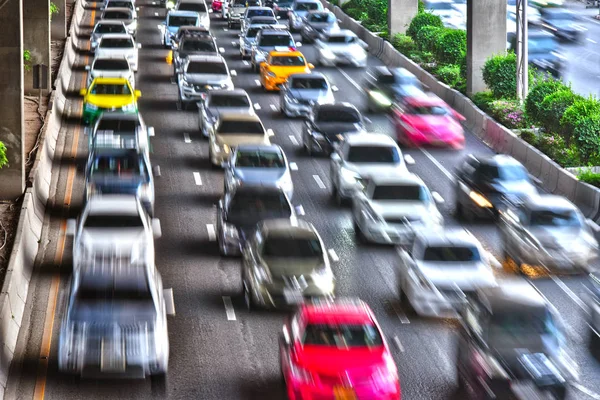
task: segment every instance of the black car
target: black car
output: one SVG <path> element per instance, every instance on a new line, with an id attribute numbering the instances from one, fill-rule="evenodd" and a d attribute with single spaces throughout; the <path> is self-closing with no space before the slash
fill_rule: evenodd
<path id="1" fill-rule="evenodd" d="M 529 30 L 528 39 L 528 51 L 529 65 L 541 71 L 547 72 L 556 78 L 561 78 L 565 64 L 565 56 L 562 54 L 559 43 L 555 36 L 545 30 Z M 512 33 L 509 37 L 509 50 L 516 50 L 516 37 Z"/>
<path id="2" fill-rule="evenodd" d="M 522 164 L 513 158 L 505 155 L 483 156 L 476 156 L 470 155 L 462 165 L 456 170 L 456 215 L 460 218 L 485 217 L 497 217 L 498 211 L 504 209 L 507 204 L 515 204 L 528 197 L 539 194 L 533 182 L 539 183 L 538 179 L 531 176 Z"/>
<path id="3" fill-rule="evenodd" d="M 377 66 L 367 76 L 365 88 L 365 92 L 367 95 L 367 103 L 369 111 L 388 111 L 395 100 L 398 100 L 406 96 L 413 96 L 415 91 L 424 91 L 424 87 L 415 75 L 403 68 L 389 68 L 385 66 Z"/>
<path id="4" fill-rule="evenodd" d="M 303 135 L 303 145 L 308 155 L 319 152 L 326 154 L 330 154 L 333 149 L 333 144 L 339 141 L 343 134 L 364 132 L 366 127 L 362 115 L 355 106 L 350 103 L 344 102 L 340 102 L 333 104 L 327 104 L 315 105 L 311 110 L 305 123 L 305 127 Z"/>
<path id="5" fill-rule="evenodd" d="M 558 37 L 564 40 L 569 41 L 579 42 L 583 40 L 585 31 L 586 30 L 579 22 L 580 19 L 578 15 L 572 11 L 564 8 L 557 8 L 551 7 L 549 8 L 541 8 L 540 10 L 542 26 Z"/>
<path id="6" fill-rule="evenodd" d="M 224 194 L 217 207 L 217 237 L 220 253 L 224 255 L 239 255 L 245 242 L 255 231 L 258 223 L 264 220 L 271 219 L 289 218 L 297 216 L 295 210 L 286 194 L 282 189 L 273 186 L 241 185 Z"/>

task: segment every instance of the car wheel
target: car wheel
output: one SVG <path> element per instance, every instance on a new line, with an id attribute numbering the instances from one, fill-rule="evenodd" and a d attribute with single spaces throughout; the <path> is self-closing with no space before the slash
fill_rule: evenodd
<path id="1" fill-rule="evenodd" d="M 335 203 L 340 207 L 344 205 L 345 200 L 342 196 L 339 190 L 340 189 L 336 189 L 334 196 Z"/>
<path id="2" fill-rule="evenodd" d="M 355 235 L 359 243 L 366 244 L 367 242 L 366 238 L 363 233 L 358 223 L 357 223 L 355 219 L 353 225 L 354 225 Z M 338 195 L 336 198 L 336 200 L 338 196 L 339 197 Z"/>
<path id="3" fill-rule="evenodd" d="M 152 374 L 150 378 L 151 384 L 151 389 L 152 393 L 157 395 L 163 398 L 167 395 L 167 389 L 168 381 L 166 372 L 157 372 Z"/>
<path id="4" fill-rule="evenodd" d="M 312 156 L 312 143 L 310 143 L 305 136 L 303 142 L 305 150 L 308 156 Z"/>
<path id="5" fill-rule="evenodd" d="M 463 204 L 458 201 L 457 200 L 455 211 L 455 215 L 457 219 L 462 220 L 464 217 L 464 208 Z"/>

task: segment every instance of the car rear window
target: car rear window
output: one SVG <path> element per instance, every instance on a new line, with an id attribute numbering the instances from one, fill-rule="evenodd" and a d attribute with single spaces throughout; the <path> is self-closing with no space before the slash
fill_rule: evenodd
<path id="1" fill-rule="evenodd" d="M 250 134 L 255 135 L 264 135 L 264 128 L 260 122 L 256 121 L 223 121 L 220 125 L 218 129 L 218 134 L 223 135 L 231 134 L 232 135 L 239 135 L 241 134 L 246 135 Z"/>
<path id="2" fill-rule="evenodd" d="M 258 16 L 272 16 L 273 14 L 272 10 L 248 10 L 246 17 L 246 18 L 250 18 Z"/>
<path id="3" fill-rule="evenodd" d="M 129 70 L 129 66 L 126 60 L 114 59 L 109 60 L 105 59 L 99 59 L 94 62 L 94 68 L 92 69 L 99 70 L 113 71 L 124 70 Z"/>
<path id="4" fill-rule="evenodd" d="M 247 96 L 243 95 L 215 95 L 213 94 L 210 98 L 209 107 L 239 107 L 241 108 L 250 106 L 249 100 Z"/>
<path id="5" fill-rule="evenodd" d="M 183 2 L 185 3 L 180 3 L 178 10 L 183 11 L 190 11 L 202 13 L 206 13 L 207 9 L 205 3 L 201 2 Z"/>
<path id="6" fill-rule="evenodd" d="M 275 25 L 277 24 L 277 20 L 276 19 L 272 17 L 268 18 L 260 17 L 255 17 L 251 19 L 250 23 L 253 24 L 271 25 Z"/>
<path id="7" fill-rule="evenodd" d="M 447 107 L 441 106 L 434 106 L 423 105 L 419 106 L 413 106 L 407 107 L 407 114 L 417 115 L 445 116 L 452 115 L 450 111 Z"/>
<path id="8" fill-rule="evenodd" d="M 319 109 L 317 117 L 317 121 L 322 122 L 331 122 L 354 123 L 360 123 L 361 121 L 360 115 L 358 111 L 351 109 L 336 108 L 332 109 Z"/>
<path id="9" fill-rule="evenodd" d="M 196 17 L 174 16 L 169 16 L 167 25 L 171 27 L 175 27 L 186 26 L 191 25 L 192 26 L 196 25 L 198 21 L 198 17 Z"/>
<path id="10" fill-rule="evenodd" d="M 103 38 L 100 43 L 100 48 L 133 48 L 134 46 L 133 40 L 130 38 Z"/>
<path id="11" fill-rule="evenodd" d="M 132 95 L 128 85 L 124 84 L 99 84 L 101 83 L 95 85 L 91 88 L 90 93 L 96 95 Z"/>
<path id="12" fill-rule="evenodd" d="M 300 56 L 278 56 L 274 57 L 271 57 L 270 65 L 275 66 L 304 66 L 306 63 L 304 57 Z"/>
<path id="13" fill-rule="evenodd" d="M 293 47 L 295 44 L 293 38 L 289 35 L 272 35 L 263 35 L 260 39 L 259 46 L 268 47 L 275 47 L 279 46 L 286 47 Z"/>
<path id="14" fill-rule="evenodd" d="M 100 24 L 95 28 L 95 33 L 101 34 L 114 33 L 127 33 L 126 29 L 124 25 L 108 24 Z"/>
<path id="15" fill-rule="evenodd" d="M 235 166 L 239 168 L 285 168 L 285 161 L 282 154 L 278 152 L 256 151 L 238 151 L 237 154 Z"/>
<path id="16" fill-rule="evenodd" d="M 320 23 L 327 23 L 327 22 L 331 23 L 335 21 L 335 17 L 333 14 L 329 13 L 317 13 L 310 15 L 309 21 L 311 22 Z"/>
<path id="17" fill-rule="evenodd" d="M 469 262 L 480 261 L 481 259 L 478 249 L 473 246 L 431 246 L 426 248 L 423 257 L 423 261 L 438 262 Z"/>
<path id="18" fill-rule="evenodd" d="M 126 120 L 108 119 L 102 118 L 98 125 L 97 131 L 112 131 L 116 133 L 134 133 L 139 125 L 139 121 L 130 120 Z"/>
<path id="19" fill-rule="evenodd" d="M 379 347 L 383 345 L 383 340 L 378 330 L 374 325 L 370 324 L 358 325 L 360 324 L 341 324 L 337 325 L 321 324 L 308 324 L 303 334 L 302 341 L 304 345 L 311 345 L 333 347 L 343 349 L 355 347 Z"/>
<path id="20" fill-rule="evenodd" d="M 327 89 L 328 87 L 327 82 L 324 78 L 320 78 L 292 78 L 290 86 L 293 89 L 311 89 L 315 90 L 322 89 Z"/>
<path id="21" fill-rule="evenodd" d="M 262 252 L 264 257 L 307 258 L 312 258 L 322 256 L 323 252 L 321 245 L 318 239 L 290 238 L 292 237 L 268 237 L 265 241 Z"/>
<path id="22" fill-rule="evenodd" d="M 506 166 L 488 165 L 482 164 L 477 168 L 476 173 L 477 178 L 482 181 L 487 180 L 512 181 L 528 180 L 529 176 L 527 170 L 523 167 L 519 165 L 504 165 Z"/>
<path id="23" fill-rule="evenodd" d="M 261 221 L 266 219 L 287 218 L 291 216 L 292 212 L 290 205 L 285 196 L 282 192 L 277 191 L 262 193 L 251 193 L 238 191 L 229 205 L 229 209 L 227 215 L 227 222 L 239 225 L 250 225 L 254 226 Z"/>
<path id="24" fill-rule="evenodd" d="M 133 9 L 133 5 L 131 2 L 125 1 L 110 1 L 107 5 L 106 7 L 109 8 L 126 8 Z"/>
<path id="25" fill-rule="evenodd" d="M 184 40 L 182 44 L 181 50 L 191 52 L 208 52 L 213 53 L 217 52 L 217 48 L 212 40 Z"/>
<path id="26" fill-rule="evenodd" d="M 191 74 L 208 74 L 227 75 L 227 69 L 225 64 L 220 62 L 190 62 L 187 68 L 186 73 Z"/>
<path id="27" fill-rule="evenodd" d="M 397 81 L 395 76 L 391 74 L 381 74 L 383 75 L 379 75 L 378 79 L 377 79 L 379 83 L 388 85 L 392 85 L 396 83 Z"/>
<path id="28" fill-rule="evenodd" d="M 400 162 L 400 156 L 398 151 L 395 147 L 389 146 L 351 146 L 348 153 L 347 161 L 351 163 L 396 163 Z"/>
<path id="29" fill-rule="evenodd" d="M 120 228 L 143 228 L 143 223 L 141 217 L 138 215 L 115 215 L 99 214 L 101 215 L 88 214 L 88 215 L 84 223 L 84 228 L 105 228 L 109 229 Z"/>
<path id="30" fill-rule="evenodd" d="M 532 211 L 530 217 L 530 225 L 533 226 L 560 227 L 576 227 L 581 226 L 581 222 L 576 212 L 571 210 L 560 211 L 546 210 L 538 210 L 536 211 Z"/>
<path id="31" fill-rule="evenodd" d="M 373 200 L 386 200 L 409 201 L 425 201 L 429 199 L 429 197 L 426 189 L 419 185 L 380 185 L 375 188 L 373 195 Z"/>
<path id="32" fill-rule="evenodd" d="M 298 11 L 306 11 L 319 10 L 320 8 L 320 3 L 312 2 L 301 2 L 296 4 L 295 10 Z"/>
<path id="33" fill-rule="evenodd" d="M 103 19 L 112 19 L 127 20 L 132 19 L 132 18 L 131 14 L 123 11 L 106 11 L 103 15 Z"/>
<path id="34" fill-rule="evenodd" d="M 328 40 L 327 41 L 328 43 L 337 44 L 348 43 L 352 43 L 356 42 L 356 37 L 348 35 L 336 35 L 334 36 L 329 36 Z"/>

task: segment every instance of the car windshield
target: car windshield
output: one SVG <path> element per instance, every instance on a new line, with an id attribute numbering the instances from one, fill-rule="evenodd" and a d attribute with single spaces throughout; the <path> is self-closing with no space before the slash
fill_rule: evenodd
<path id="1" fill-rule="evenodd" d="M 97 132 L 103 132 L 109 131 L 120 134 L 134 134 L 138 126 L 140 126 L 139 121 L 133 120 L 129 120 L 109 119 L 103 118 L 98 122 Z"/>
<path id="2" fill-rule="evenodd" d="M 316 14 L 311 14 L 309 20 L 310 22 L 321 23 L 332 23 L 336 21 L 335 15 L 334 15 L 330 13 L 314 13 Z"/>
<path id="3" fill-rule="evenodd" d="M 95 33 L 101 34 L 116 33 L 126 33 L 126 29 L 124 25 L 118 24 L 98 24 L 95 30 Z"/>
<path id="4" fill-rule="evenodd" d="M 98 83 L 93 86 L 90 90 L 90 94 L 97 95 L 132 95 L 131 90 L 127 84 L 106 84 Z"/>
<path id="5" fill-rule="evenodd" d="M 314 90 L 319 89 L 326 90 L 328 87 L 327 82 L 324 78 L 320 78 L 294 78 L 291 80 L 290 87 L 293 89 L 310 89 Z"/>
<path id="6" fill-rule="evenodd" d="M 318 111 L 317 120 L 319 122 L 330 122 L 353 123 L 360 123 L 361 121 L 360 115 L 358 111 L 352 109 L 333 108 L 329 109 L 321 109 Z"/>
<path id="7" fill-rule="evenodd" d="M 186 73 L 191 74 L 208 74 L 227 75 L 227 69 L 225 64 L 220 62 L 190 62 L 187 67 Z"/>
<path id="8" fill-rule="evenodd" d="M 128 215 L 118 214 L 114 215 L 100 214 L 88 214 L 83 225 L 84 228 L 104 228 L 108 229 L 121 228 L 143 228 L 143 222 L 139 214 L 137 215 Z"/>
<path id="9" fill-rule="evenodd" d="M 128 8 L 133 9 L 133 4 L 132 2 L 124 1 L 110 1 L 107 5 L 106 7 L 109 8 Z"/>
<path id="10" fill-rule="evenodd" d="M 383 340 L 377 328 L 371 324 L 341 324 L 337 325 L 323 324 L 307 324 L 301 341 L 305 345 L 309 345 L 333 347 L 340 349 L 344 349 L 356 347 L 379 347 L 383 346 Z"/>
<path id="11" fill-rule="evenodd" d="M 167 25 L 171 27 L 190 26 L 194 26 L 198 23 L 198 18 L 196 17 L 174 16 L 169 16 L 168 19 Z"/>
<path id="12" fill-rule="evenodd" d="M 181 3 L 178 8 L 178 10 L 183 11 L 192 11 L 202 13 L 206 13 L 207 9 L 205 3 L 201 2 L 184 2 L 186 3 Z"/>
<path id="13" fill-rule="evenodd" d="M 93 70 L 106 70 L 110 71 L 125 70 L 129 70 L 128 62 L 124 59 L 121 60 L 117 59 L 113 59 L 109 60 L 105 59 L 99 59 L 94 62 Z"/>
<path id="14" fill-rule="evenodd" d="M 536 211 L 532 211 L 530 217 L 530 225 L 533 226 L 560 227 L 577 227 L 581 226 L 581 222 L 576 212 L 572 210 L 557 211 L 551 210 L 538 210 Z"/>
<path id="15" fill-rule="evenodd" d="M 508 165 L 499 167 L 495 165 L 480 165 L 477 169 L 476 175 L 477 174 L 481 180 L 515 181 L 528 180 L 529 178 L 527 170 L 523 166 L 519 165 Z"/>
<path id="16" fill-rule="evenodd" d="M 481 259 L 478 249 L 473 246 L 430 246 L 425 249 L 423 256 L 423 261 L 434 262 L 469 262 L 480 261 Z"/>
<path id="17" fill-rule="evenodd" d="M 127 20 L 132 19 L 132 18 L 131 14 L 123 11 L 106 11 L 103 15 L 102 19 L 112 19 Z"/>
<path id="18" fill-rule="evenodd" d="M 320 9 L 319 4 L 320 6 L 320 3 L 312 2 L 299 2 L 301 3 L 296 3 L 295 10 L 298 11 L 305 11 L 318 10 Z"/>
<path id="19" fill-rule="evenodd" d="M 558 43 L 554 37 L 548 36 L 550 37 L 529 37 L 528 42 L 529 50 L 530 52 L 543 53 L 554 51 L 558 48 Z"/>
<path id="20" fill-rule="evenodd" d="M 130 178 L 144 176 L 146 171 L 143 170 L 142 164 L 138 156 L 133 154 L 123 155 L 118 156 L 108 155 L 98 155 L 93 161 L 92 167 L 91 169 L 92 175 L 99 174 L 103 175 L 116 176 L 123 178 L 132 177 Z"/>
<path id="21" fill-rule="evenodd" d="M 133 40 L 129 38 L 118 39 L 116 38 L 104 38 L 100 43 L 100 47 L 103 48 L 133 48 L 134 46 Z"/>
<path id="22" fill-rule="evenodd" d="M 264 257 L 309 258 L 321 257 L 323 253 L 319 240 L 316 238 L 308 239 L 304 238 L 282 237 L 268 237 L 265 242 L 263 248 L 262 253 Z"/>
<path id="23" fill-rule="evenodd" d="M 525 338 L 535 335 L 552 334 L 557 332 L 558 328 L 555 320 L 549 310 L 544 307 L 535 308 L 535 309 L 530 308 L 522 310 L 516 306 L 509 309 L 499 309 L 494 311 L 491 315 L 488 328 L 491 342 L 502 340 L 503 337 L 510 336 L 527 339 Z"/>
<path id="24" fill-rule="evenodd" d="M 419 185 L 380 185 L 375 187 L 372 198 L 374 200 L 383 200 L 406 201 L 425 201 L 429 200 L 428 190 L 424 187 Z"/>
<path id="25" fill-rule="evenodd" d="M 248 97 L 244 95 L 215 95 L 213 94 L 210 98 L 209 103 L 209 107 L 238 107 L 242 108 L 249 107 L 250 105 Z"/>
<path id="26" fill-rule="evenodd" d="M 211 40 L 185 40 L 182 44 L 181 50 L 185 52 L 212 52 L 210 53 L 218 52 L 214 42 Z"/>
<path id="27" fill-rule="evenodd" d="M 246 17 L 246 18 L 250 18 L 258 16 L 272 16 L 273 14 L 272 10 L 262 10 L 258 9 L 260 10 L 248 10 Z"/>
<path id="28" fill-rule="evenodd" d="M 257 24 L 266 25 L 275 25 L 277 24 L 277 20 L 275 18 L 271 17 L 267 18 L 263 17 L 256 17 L 251 19 L 251 24 L 254 24 L 259 25 Z"/>
<path id="29" fill-rule="evenodd" d="M 279 152 L 256 150 L 258 151 L 238 151 L 235 166 L 239 168 L 285 168 L 285 161 L 283 155 Z"/>
<path id="30" fill-rule="evenodd" d="M 421 105 L 419 106 L 415 106 L 407 107 L 407 113 L 413 115 L 436 116 L 447 116 L 451 115 L 450 110 L 443 106 L 433 106 Z"/>
<path id="31" fill-rule="evenodd" d="M 263 35 L 260 40 L 259 46 L 266 47 L 276 47 L 280 46 L 285 47 L 293 47 L 295 44 L 293 38 L 289 35 Z"/>
<path id="32" fill-rule="evenodd" d="M 304 57 L 300 56 L 277 56 L 271 58 L 270 65 L 275 66 L 305 66 L 305 61 Z"/>
<path id="33" fill-rule="evenodd" d="M 392 74 L 381 74 L 383 75 L 379 75 L 378 80 L 377 78 L 378 83 L 386 85 L 392 85 L 397 83 L 396 77 Z"/>
<path id="34" fill-rule="evenodd" d="M 328 40 L 326 41 L 329 43 L 335 44 L 339 44 L 343 43 L 345 44 L 352 43 L 356 42 L 356 37 L 349 35 L 336 35 L 334 36 L 329 36 Z"/>
<path id="35" fill-rule="evenodd" d="M 425 3 L 425 9 L 428 10 L 452 10 L 452 3 L 448 2 L 430 2 L 432 3 L 427 2 L 429 3 Z"/>
<path id="36" fill-rule="evenodd" d="M 576 16 L 572 13 L 567 11 L 562 11 L 558 9 L 553 9 L 553 10 L 545 12 L 543 16 L 545 19 L 552 20 L 574 20 Z"/>
<path id="37" fill-rule="evenodd" d="M 227 217 L 227 222 L 239 225 L 255 225 L 262 220 L 272 218 L 287 218 L 291 217 L 292 213 L 289 202 L 282 192 L 274 191 L 271 193 L 259 193 L 237 192 L 234 196 L 229 206 Z"/>
<path id="38" fill-rule="evenodd" d="M 352 146 L 349 150 L 347 158 L 347 162 L 352 163 L 400 163 L 400 156 L 397 148 L 390 146 Z"/>
<path id="39" fill-rule="evenodd" d="M 217 131 L 219 135 L 264 135 L 265 131 L 263 125 L 258 121 L 232 121 L 228 120 L 222 122 L 219 127 Z"/>
<path id="40" fill-rule="evenodd" d="M 96 306 L 100 303 L 115 303 L 123 305 L 139 306 L 144 303 L 153 308 L 153 299 L 149 288 L 147 279 L 143 278 L 137 274 L 132 277 L 133 279 L 126 275 L 121 279 L 117 279 L 101 274 L 90 273 L 83 275 L 74 300 L 74 312 L 81 311 L 83 317 L 84 310 L 78 310 L 79 307 Z"/>

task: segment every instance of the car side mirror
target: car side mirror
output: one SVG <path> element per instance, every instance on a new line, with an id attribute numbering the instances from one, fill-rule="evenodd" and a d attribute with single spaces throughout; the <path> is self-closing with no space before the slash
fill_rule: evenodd
<path id="1" fill-rule="evenodd" d="M 302 43 L 300 42 L 295 42 L 296 47 L 302 47 Z"/>
<path id="2" fill-rule="evenodd" d="M 106 9 L 106 7 L 105 6 L 101 6 L 100 9 L 100 11 L 102 11 Z"/>
<path id="3" fill-rule="evenodd" d="M 279 19 L 277 20 L 281 19 L 281 16 L 278 15 L 277 17 L 276 15 L 276 19 Z"/>
<path id="4" fill-rule="evenodd" d="M 152 223 L 153 235 L 155 239 L 159 239 L 162 235 L 162 232 L 160 220 L 156 218 L 152 218 Z"/>
<path id="5" fill-rule="evenodd" d="M 138 7 L 136 7 L 136 11 L 138 11 L 139 13 L 140 9 L 139 7 Z"/>
<path id="6" fill-rule="evenodd" d="M 155 131 L 154 127 L 151 127 L 151 126 L 147 128 L 147 132 L 149 137 L 154 137 L 155 135 Z"/>
<path id="7" fill-rule="evenodd" d="M 166 312 L 167 315 L 171 316 L 175 316 L 176 314 L 174 302 L 173 289 L 171 288 L 166 288 L 168 289 L 163 289 L 163 296 L 165 304 Z"/>
<path id="8" fill-rule="evenodd" d="M 454 110 L 452 110 L 453 115 L 457 120 L 461 121 L 465 121 L 466 119 L 463 115 Z"/>
<path id="9" fill-rule="evenodd" d="M 81 96 L 85 96 L 87 93 L 87 89 L 81 89 L 79 93 Z"/>
<path id="10" fill-rule="evenodd" d="M 308 63 L 308 68 L 310 69 L 314 69 L 315 67 L 312 63 Z"/>
<path id="11" fill-rule="evenodd" d="M 431 194 L 434 200 L 437 204 L 443 204 L 445 201 L 441 195 L 438 192 L 434 191 Z"/>
<path id="12" fill-rule="evenodd" d="M 86 126 L 83 131 L 84 133 L 84 135 L 90 135 L 92 132 L 92 128 Z"/>
<path id="13" fill-rule="evenodd" d="M 359 41 L 360 46 L 364 49 L 367 50 L 369 46 L 368 45 L 367 43 L 361 40 L 362 41 Z"/>
<path id="14" fill-rule="evenodd" d="M 599 232 L 600 230 L 600 226 L 599 226 L 591 219 L 587 218 L 586 221 L 587 225 L 595 232 Z"/>
<path id="15" fill-rule="evenodd" d="M 305 214 L 305 213 L 304 209 L 302 205 L 298 205 L 294 207 L 297 215 L 300 216 L 304 216 Z"/>
<path id="16" fill-rule="evenodd" d="M 406 164 L 410 165 L 414 165 L 415 164 L 415 160 L 409 155 L 404 155 L 403 157 Z"/>
<path id="17" fill-rule="evenodd" d="M 90 65 L 86 65 L 85 67 L 85 71 L 91 71 L 91 66 Z"/>
<path id="18" fill-rule="evenodd" d="M 158 177 L 162 176 L 161 175 L 161 173 L 160 166 L 157 165 L 152 167 L 153 175 L 153 176 Z"/>
<path id="19" fill-rule="evenodd" d="M 341 24 L 342 22 L 342 20 L 338 18 L 337 21 L 337 22 Z"/>
<path id="20" fill-rule="evenodd" d="M 332 160 L 336 162 L 339 162 L 341 159 L 340 155 L 336 152 L 333 152 L 330 157 L 331 157 Z M 336 144 L 338 143 L 334 143 L 334 145 Z"/>
<path id="21" fill-rule="evenodd" d="M 134 95 L 136 99 L 142 96 L 142 94 L 140 90 L 135 90 L 134 93 Z"/>
<path id="22" fill-rule="evenodd" d="M 503 269 L 503 267 L 502 263 L 497 260 L 496 257 L 494 257 L 492 253 L 488 251 L 487 253 L 486 251 L 486 256 L 490 266 L 494 269 L 501 270 Z"/>
<path id="23" fill-rule="evenodd" d="M 237 71 L 235 70 L 231 70 L 230 73 L 231 76 L 236 77 L 237 77 Z"/>
<path id="24" fill-rule="evenodd" d="M 77 224 L 77 223 L 76 219 L 68 219 L 66 223 L 66 235 L 69 236 L 74 236 L 76 232 Z"/>
<path id="25" fill-rule="evenodd" d="M 141 43 L 137 43 L 137 48 L 140 49 L 142 48 L 142 44 Z"/>

